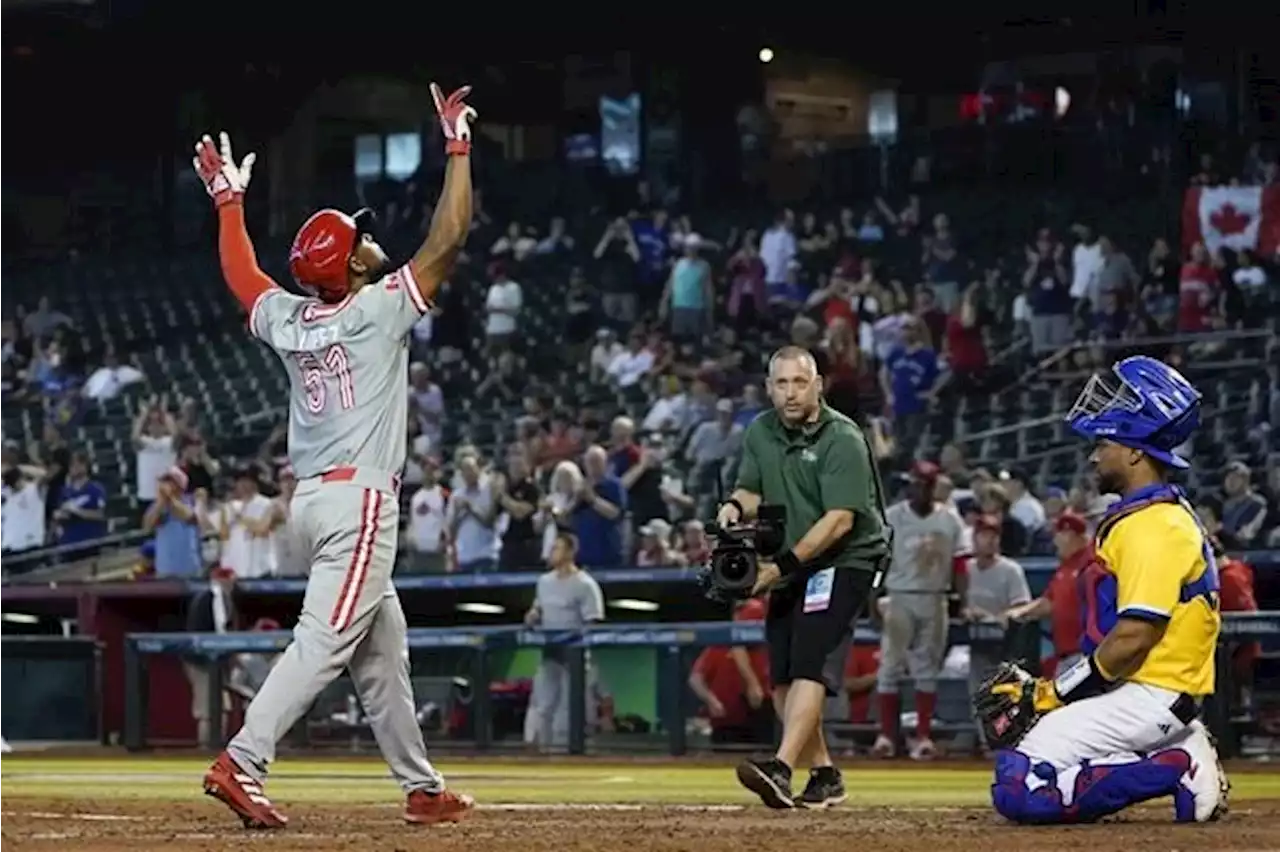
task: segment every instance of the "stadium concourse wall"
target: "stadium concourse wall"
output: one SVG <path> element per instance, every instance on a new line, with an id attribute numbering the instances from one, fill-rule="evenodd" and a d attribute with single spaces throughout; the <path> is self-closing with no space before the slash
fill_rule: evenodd
<path id="1" fill-rule="evenodd" d="M 126 740 L 126 711 L 129 697 L 126 685 L 126 636 L 182 631 L 186 602 L 204 583 L 157 580 L 144 582 L 89 584 L 6 584 L 3 588 L 4 609 L 76 621 L 79 644 L 65 646 L 65 652 L 80 663 L 59 667 L 48 642 L 37 653 L 32 643 L 5 637 L 6 718 L 15 718 L 20 708 L 12 697 L 27 695 L 34 680 L 58 685 L 57 696 L 80 695 L 104 743 Z M 499 574 L 408 575 L 395 580 L 411 623 L 474 637 L 474 629 L 511 632 L 531 601 L 537 572 Z M 657 605 L 657 613 L 610 608 L 608 627 L 631 628 L 640 619 L 658 623 L 637 626 L 653 630 L 671 622 L 696 623 L 723 619 L 727 613 L 701 598 L 693 569 L 633 569 L 594 571 L 609 603 L 642 600 Z M 643 640 L 596 643 L 592 650 L 594 664 L 614 703 L 615 712 L 652 720 L 664 718 L 669 691 L 682 692 L 663 672 L 662 643 Z M 194 742 L 195 724 L 190 713 L 190 689 L 177 654 L 168 647 L 147 650 L 142 687 L 151 700 L 141 704 L 147 715 L 132 723 L 155 741 Z M 289 626 L 296 618 L 305 578 L 241 581 L 237 597 L 242 621 L 249 623 L 265 615 Z M 490 681 L 528 677 L 536 668 L 544 642 L 530 638 L 486 642 L 483 673 Z M 415 675 L 475 675 L 464 651 L 421 638 L 414 647 Z M 1265 601 L 1269 587 L 1280 585 L 1280 551 L 1255 551 L 1243 556 L 1258 571 L 1259 599 Z M 1033 593 L 1043 589 L 1054 568 L 1053 559 L 1022 559 Z M 458 610 L 459 603 L 484 602 L 499 614 L 484 616 Z M 680 646 L 695 649 L 705 637 L 725 638 L 723 633 L 699 633 L 695 641 Z M 1279 630 L 1259 636 L 1266 647 L 1280 642 Z M 875 631 L 862 631 L 862 641 L 877 641 Z M 261 634 L 278 643 L 285 634 Z M 537 636 L 534 631 L 515 631 L 523 637 Z M 27 718 L 42 718 L 35 710 Z"/>

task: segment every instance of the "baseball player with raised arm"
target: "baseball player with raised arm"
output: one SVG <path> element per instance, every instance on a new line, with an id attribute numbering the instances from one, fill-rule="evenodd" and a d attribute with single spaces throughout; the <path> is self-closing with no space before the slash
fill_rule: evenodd
<path id="1" fill-rule="evenodd" d="M 1096 558 L 1083 570 L 1084 616 L 1083 659 L 1046 681 L 1006 663 L 975 694 L 975 708 L 990 742 L 999 746 L 992 792 L 995 810 L 1013 821 L 1028 823 L 1090 822 L 1140 802 L 1172 795 L 1176 822 L 1207 822 L 1226 813 L 1228 784 L 1211 739 L 1198 717 L 1201 701 L 1214 690 L 1214 656 L 1220 628 L 1219 579 L 1211 543 L 1182 491 L 1167 482 L 1169 469 L 1189 467 L 1175 452 L 1199 426 L 1201 395 L 1181 374 L 1158 360 L 1137 355 L 1090 379 L 1067 418 L 1074 431 L 1096 442 L 1090 458 L 1102 491 L 1122 495 L 1101 520 L 1095 539 Z"/>
<path id="2" fill-rule="evenodd" d="M 218 209 L 220 263 L 230 290 L 249 313 L 249 331 L 277 352 L 290 379 L 288 449 L 297 484 L 290 506 L 292 527 L 311 566 L 302 611 L 292 639 L 245 713 L 245 724 L 205 775 L 204 791 L 225 803 L 251 829 L 280 829 L 288 822 L 265 795 L 264 782 L 278 742 L 344 668 L 350 673 L 380 750 L 407 796 L 403 819 L 420 824 L 459 820 L 475 805 L 470 798 L 447 789 L 440 773 L 429 762 L 412 695 L 404 613 L 391 580 L 398 537 L 398 489 L 406 452 L 408 332 L 427 311 L 467 237 L 472 215 L 469 125 L 477 113 L 467 104 L 468 86 L 445 97 L 435 84 L 430 85 L 449 153 L 442 192 L 425 242 L 406 265 L 386 273 L 387 255 L 368 233 L 371 214 L 320 210 L 303 224 L 290 248 L 289 271 L 310 297 L 286 292 L 259 269 L 245 226 L 243 200 L 255 155 L 236 165 L 225 132 L 219 149 L 207 135 L 196 146 L 195 168 Z"/>

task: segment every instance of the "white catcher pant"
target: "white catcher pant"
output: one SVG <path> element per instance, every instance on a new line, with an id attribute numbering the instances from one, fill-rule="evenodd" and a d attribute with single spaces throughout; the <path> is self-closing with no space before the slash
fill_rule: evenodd
<path id="1" fill-rule="evenodd" d="M 1170 710 L 1179 694 L 1157 687 L 1127 682 L 1107 693 L 1069 704 L 1042 717 L 1017 746 L 1016 750 L 1028 756 L 1033 764 L 1046 761 L 1057 770 L 1057 783 L 1067 804 L 1071 803 L 1076 777 L 1085 761 L 1095 764 L 1117 764 L 1134 762 L 1153 752 L 1176 747 L 1186 748 L 1195 759 L 1214 752 L 1203 725 L 1195 722 L 1185 726 Z M 1028 787 L 1033 790 L 1048 783 L 1031 773 L 1027 777 Z"/>

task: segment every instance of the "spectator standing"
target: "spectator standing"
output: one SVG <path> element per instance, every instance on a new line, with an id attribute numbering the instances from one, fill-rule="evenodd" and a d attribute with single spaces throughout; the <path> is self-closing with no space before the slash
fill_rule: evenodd
<path id="1" fill-rule="evenodd" d="M 1053 677 L 1057 671 L 1065 671 L 1080 658 L 1080 643 L 1083 623 L 1082 610 L 1083 603 L 1079 583 L 1079 576 L 1093 555 L 1085 519 L 1074 511 L 1066 510 L 1054 522 L 1054 544 L 1059 561 L 1043 595 L 1028 603 L 1008 610 L 1009 619 L 1019 622 L 1029 622 L 1047 618 L 1051 619 L 1051 634 L 1054 656 L 1043 675 Z"/>
<path id="2" fill-rule="evenodd" d="M 7 554 L 15 554 L 44 546 L 46 536 L 46 517 L 45 470 L 36 466 L 15 464 L 3 472 L 3 505 L 0 509 L 0 549 Z"/>
<path id="3" fill-rule="evenodd" d="M 931 282 L 938 304 L 943 310 L 950 311 L 958 299 L 961 283 L 965 278 L 963 264 L 959 255 L 957 243 L 947 215 L 940 213 L 933 218 L 933 232 L 924 237 L 922 262 L 927 280 Z"/>
<path id="4" fill-rule="evenodd" d="M 945 358 L 951 374 L 950 384 L 956 393 L 971 394 L 983 387 L 989 362 L 985 333 L 985 312 L 980 303 L 979 289 L 981 285 L 976 282 L 965 290 L 955 309 L 947 318 L 945 337 Z"/>
<path id="5" fill-rule="evenodd" d="M 1217 271 L 1212 264 L 1207 250 L 1203 243 L 1197 242 L 1191 248 L 1187 262 L 1183 264 L 1179 274 L 1178 331 L 1191 333 L 1212 330 L 1212 318 L 1219 294 L 1219 279 Z"/>
<path id="6" fill-rule="evenodd" d="M 538 578 L 534 601 L 525 618 L 526 626 L 547 630 L 577 630 L 604 620 L 604 598 L 598 583 L 578 566 L 576 558 L 577 543 L 571 532 L 557 532 L 546 572 Z M 570 676 L 565 648 L 549 645 L 543 648 L 542 660 L 534 677 L 525 724 L 525 741 L 543 749 L 568 745 L 569 721 Z M 586 723 L 593 726 L 597 718 L 595 667 L 587 656 Z"/>
<path id="7" fill-rule="evenodd" d="M 947 312 L 938 307 L 935 293 L 931 287 L 922 285 L 915 290 L 914 297 L 914 315 L 923 324 L 929 335 L 930 342 L 936 347 L 940 347 L 944 341 L 949 316 Z"/>
<path id="8" fill-rule="evenodd" d="M 617 327 L 628 327 L 635 322 L 638 315 L 638 300 L 636 292 L 637 266 L 641 260 L 641 253 L 631 229 L 625 219 L 618 218 L 608 225 L 593 251 L 596 276 L 601 296 L 601 307 L 606 319 Z"/>
<path id="9" fill-rule="evenodd" d="M 107 536 L 106 509 L 106 491 L 100 483 L 90 478 L 87 455 L 82 451 L 71 453 L 66 479 L 62 485 L 55 500 L 56 506 L 53 517 L 59 528 L 58 545 L 65 546 L 81 545 L 68 555 L 72 558 L 95 555 L 97 551 L 97 545 L 92 543 Z"/>
<path id="10" fill-rule="evenodd" d="M 409 392 L 420 427 L 421 433 L 425 437 L 424 446 L 413 446 L 414 454 L 423 455 L 438 452 L 442 433 L 445 414 L 445 407 L 442 390 L 432 379 L 428 366 L 422 362 L 413 362 L 409 368 Z"/>
<path id="11" fill-rule="evenodd" d="M 760 245 L 760 256 L 765 268 L 765 282 L 770 291 L 785 286 L 797 252 L 797 246 L 794 234 L 794 214 L 789 210 L 783 210 L 775 218 L 773 225 L 763 233 Z"/>
<path id="12" fill-rule="evenodd" d="M 1071 288 L 1067 270 L 1063 260 L 1064 249 L 1060 243 L 1054 244 L 1046 232 L 1039 236 L 1035 249 L 1027 250 L 1027 267 L 1023 276 L 1023 285 L 1027 292 L 1027 301 L 1030 312 L 1029 325 L 1033 352 L 1041 356 L 1056 351 L 1071 342 L 1073 305 L 1070 292 Z"/>
<path id="13" fill-rule="evenodd" d="M 101 403 L 116 398 L 124 388 L 142 381 L 145 377 L 140 370 L 130 364 L 121 364 L 114 349 L 108 347 L 104 352 L 102 365 L 90 374 L 82 389 L 82 395 Z"/>
<path id="14" fill-rule="evenodd" d="M 1000 542 L 1004 553 L 1011 556 L 1019 556 L 1025 553 L 1029 542 L 1029 533 L 1018 519 L 1010 514 L 1011 502 L 1008 492 L 1001 483 L 988 482 L 975 489 L 975 495 L 978 499 L 979 508 L 982 514 L 997 518 L 1001 524 Z"/>
<path id="15" fill-rule="evenodd" d="M 694 428 L 685 450 L 686 459 L 692 463 L 691 477 L 696 495 L 718 499 L 724 490 L 717 485 L 724 476 L 727 463 L 739 455 L 742 445 L 743 428 L 734 422 L 734 404 L 732 399 L 722 398 L 716 404 L 714 419 L 702 423 Z"/>
<path id="16" fill-rule="evenodd" d="M 1077 302 L 1088 300 L 1090 304 L 1089 311 L 1095 310 L 1099 302 L 1097 280 L 1103 265 L 1102 251 L 1098 240 L 1090 227 L 1083 224 L 1075 224 L 1072 229 L 1078 240 L 1072 252 L 1072 278 L 1070 292 L 1071 298 Z"/>
<path id="17" fill-rule="evenodd" d="M 578 540 L 578 561 L 588 568 L 609 568 L 621 566 L 624 562 L 623 541 L 623 523 L 627 505 L 627 494 L 622 482 L 610 472 L 607 451 L 599 445 L 592 445 L 584 454 L 585 475 L 580 486 L 573 514 L 573 528 Z"/>
<path id="18" fill-rule="evenodd" d="M 493 571 L 497 564 L 499 541 L 496 531 L 498 508 L 490 479 L 482 475 L 477 457 L 473 454 L 466 454 L 458 462 L 458 482 L 449 499 L 445 527 L 454 551 L 454 557 L 458 571 L 466 573 L 483 573 Z"/>
<path id="19" fill-rule="evenodd" d="M 197 578 L 201 573 L 200 524 L 196 509 L 194 496 L 187 493 L 187 476 L 179 467 L 172 466 L 158 478 L 157 497 L 145 512 L 142 523 L 145 532 L 154 534 L 154 576 L 187 579 Z"/>
<path id="20" fill-rule="evenodd" d="M 633 227 L 627 227 L 627 232 L 623 237 L 630 237 L 637 250 L 635 260 L 639 261 L 639 276 L 647 290 L 656 290 L 666 276 L 669 254 L 672 242 L 672 233 L 667 212 L 660 208 L 655 208 L 647 219 L 642 219 L 636 222 Z M 624 224 L 625 220 L 618 220 Z"/>
<path id="21" fill-rule="evenodd" d="M 1223 529 L 1228 536 L 1245 548 L 1253 546 L 1258 539 L 1268 512 L 1266 499 L 1252 488 L 1251 469 L 1246 463 L 1237 460 L 1229 463 L 1225 468 L 1222 487 L 1225 496 L 1221 520 Z"/>
<path id="22" fill-rule="evenodd" d="M 423 573 L 440 573 L 446 570 L 446 525 L 449 494 L 449 489 L 439 481 L 439 463 L 431 463 L 423 467 L 424 478 L 422 484 L 414 493 L 410 503 L 408 527 L 408 538 L 412 553 L 410 560 L 411 570 Z"/>
<path id="23" fill-rule="evenodd" d="M 894 417 L 894 430 L 901 452 L 908 454 L 915 454 L 927 427 L 928 411 L 942 376 L 938 363 L 937 353 L 928 344 L 919 321 L 909 316 L 903 326 L 903 344 L 890 351 L 882 366 L 881 386 Z"/>
<path id="24" fill-rule="evenodd" d="M 684 564 L 692 566 L 702 566 L 707 564 L 712 548 L 705 531 L 705 526 L 702 521 L 695 519 L 687 520 L 682 526 L 679 547 Z"/>
<path id="25" fill-rule="evenodd" d="M 662 494 L 664 453 L 661 436 L 651 436 L 643 447 L 636 442 L 634 424 L 630 418 L 618 417 L 610 424 L 609 469 L 611 474 L 619 479 L 626 492 L 626 503 L 630 519 L 630 529 L 635 529 L 653 519 L 669 520 L 667 507 Z"/>
<path id="26" fill-rule="evenodd" d="M 281 521 L 273 501 L 261 493 L 257 471 L 250 467 L 243 467 L 234 471 L 231 498 L 222 505 L 218 516 L 219 534 L 222 545 L 220 565 L 231 569 L 239 579 L 252 579 L 274 576 L 276 572 L 276 547 L 274 534 Z"/>
<path id="27" fill-rule="evenodd" d="M 518 325 L 518 318 L 523 306 L 523 298 L 521 286 L 511 278 L 504 263 L 495 263 L 490 266 L 493 282 L 488 290 L 485 307 L 487 312 L 486 330 L 487 340 L 491 351 L 500 351 L 511 348 L 515 344 Z"/>
<path id="28" fill-rule="evenodd" d="M 140 412 L 134 422 L 132 437 L 135 454 L 136 487 L 135 493 L 143 511 L 157 498 L 158 484 L 162 475 L 176 464 L 177 426 L 162 397 L 153 397 Z"/>
<path id="29" fill-rule="evenodd" d="M 277 481 L 278 495 L 273 501 L 273 510 L 278 521 L 274 536 L 276 547 L 276 572 L 279 577 L 294 577 L 309 576 L 311 567 L 310 560 L 311 555 L 303 550 L 298 530 L 292 523 L 290 506 L 297 484 L 296 475 L 291 465 L 285 465 L 278 473 Z"/>
<path id="30" fill-rule="evenodd" d="M 492 476 L 494 492 L 500 509 L 508 515 L 508 522 L 502 538 L 499 567 L 503 571 L 529 570 L 537 567 L 541 561 L 541 539 L 534 525 L 534 516 L 542 497 L 541 491 L 533 479 L 528 456 L 519 450 L 509 453 L 507 477 L 500 474 Z"/>
<path id="31" fill-rule="evenodd" d="M 567 459 L 556 464 L 549 479 L 547 493 L 540 502 L 534 521 L 535 529 L 542 535 L 541 558 L 545 561 L 550 559 L 558 531 L 571 529 L 573 522 L 573 513 L 582 487 L 583 475 L 577 464 Z"/>
<path id="32" fill-rule="evenodd" d="M 766 271 L 764 263 L 760 256 L 755 232 L 749 232 L 744 238 L 741 248 L 728 260 L 728 274 L 730 283 L 727 313 L 738 331 L 745 331 L 759 327 L 767 311 L 767 294 L 765 284 Z"/>
<path id="33" fill-rule="evenodd" d="M 660 320 L 670 317 L 672 335 L 676 340 L 698 342 L 711 328 L 714 317 L 715 300 L 710 267 L 706 260 L 700 256 L 701 238 L 696 234 L 691 234 L 684 241 L 684 255 L 674 264 L 661 298 L 659 309 Z"/>
<path id="34" fill-rule="evenodd" d="M 1141 280 L 1129 256 L 1117 248 L 1109 237 L 1103 236 L 1098 240 L 1102 255 L 1102 265 L 1095 279 L 1097 292 L 1091 295 L 1091 304 L 1095 306 L 1100 305 L 1102 292 L 1112 291 L 1116 293 L 1121 305 L 1128 306 L 1133 305 Z"/>

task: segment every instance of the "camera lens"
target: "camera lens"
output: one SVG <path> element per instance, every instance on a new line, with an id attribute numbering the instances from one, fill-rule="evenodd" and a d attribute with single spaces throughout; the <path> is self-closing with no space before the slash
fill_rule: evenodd
<path id="1" fill-rule="evenodd" d="M 745 553 L 732 553 L 725 556 L 720 568 L 721 574 L 725 579 L 732 582 L 741 581 L 747 574 L 750 569 L 750 559 Z"/>

